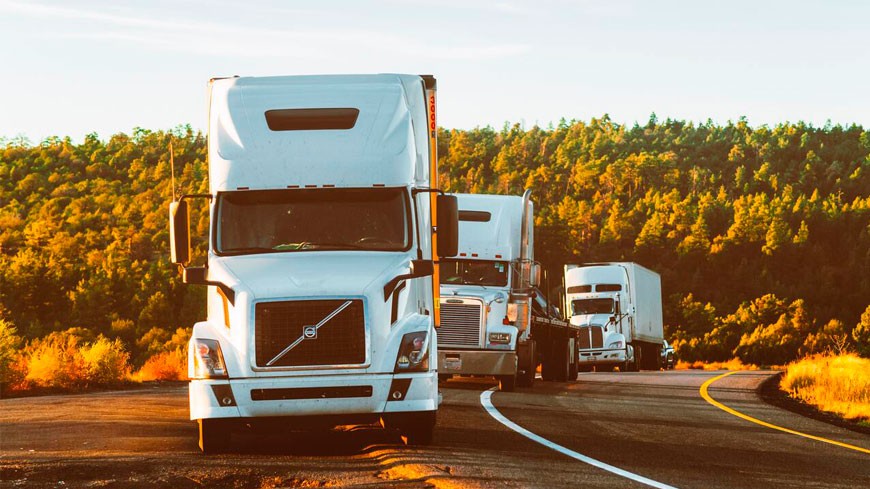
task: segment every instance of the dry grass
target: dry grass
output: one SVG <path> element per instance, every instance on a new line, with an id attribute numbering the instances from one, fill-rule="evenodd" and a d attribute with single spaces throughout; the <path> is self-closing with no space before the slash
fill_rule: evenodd
<path id="1" fill-rule="evenodd" d="M 839 355 L 815 355 L 788 365 L 780 386 L 792 396 L 815 406 L 821 410 L 836 413 L 847 419 L 870 421 L 870 359 L 861 358 L 854 354 L 843 354 Z"/>
<path id="2" fill-rule="evenodd" d="M 738 357 L 724 362 L 703 362 L 699 361 L 691 362 L 686 362 L 681 360 L 677 362 L 675 369 L 682 370 L 690 369 L 697 370 L 758 370 L 759 366 L 743 364 Z"/>
<path id="3" fill-rule="evenodd" d="M 161 380 L 159 381 L 176 380 L 187 380 L 187 361 L 186 352 L 180 348 L 172 351 L 158 353 L 150 357 L 141 368 L 131 376 L 131 380 L 139 382 Z"/>

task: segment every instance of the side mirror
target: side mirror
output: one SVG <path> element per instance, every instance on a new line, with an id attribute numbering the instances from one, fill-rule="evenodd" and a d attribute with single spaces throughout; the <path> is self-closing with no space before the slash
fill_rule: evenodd
<path id="1" fill-rule="evenodd" d="M 540 284 L 541 274 L 541 266 L 537 263 L 532 263 L 530 270 L 530 286 L 536 287 Z"/>
<path id="2" fill-rule="evenodd" d="M 191 254 L 189 224 L 189 216 L 188 203 L 183 200 L 176 202 L 171 202 L 169 207 L 171 262 L 175 264 L 185 265 L 189 263 Z"/>
<path id="3" fill-rule="evenodd" d="M 410 267 L 410 273 L 414 278 L 421 277 L 430 276 L 434 274 L 434 264 L 432 260 L 412 260 Z"/>
<path id="4" fill-rule="evenodd" d="M 437 252 L 439 257 L 452 257 L 458 255 L 458 225 L 459 221 L 458 214 L 458 202 L 456 197 L 451 195 L 438 195 L 436 200 L 437 212 Z"/>

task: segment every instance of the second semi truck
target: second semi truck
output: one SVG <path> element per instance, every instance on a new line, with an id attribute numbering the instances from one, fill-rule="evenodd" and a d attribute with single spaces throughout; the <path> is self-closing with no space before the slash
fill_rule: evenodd
<path id="1" fill-rule="evenodd" d="M 580 370 L 590 370 L 594 367 L 598 370 L 619 367 L 621 371 L 635 371 L 641 369 L 660 369 L 663 330 L 660 275 L 655 272 L 631 262 L 609 262 L 565 266 L 564 276 L 566 296 L 565 306 L 569 315 L 571 324 L 581 328 L 579 339 L 579 360 Z"/>
<path id="2" fill-rule="evenodd" d="M 459 213 L 459 249 L 456 258 L 441 260 L 441 299 L 442 323 L 438 333 L 439 348 L 438 359 L 439 376 L 462 375 L 492 376 L 498 379 L 501 390 L 512 391 L 516 385 L 532 386 L 537 366 L 541 363 L 543 379 L 564 381 L 576 376 L 575 338 L 580 329 L 562 321 L 537 289 L 540 273 L 538 264 L 534 262 L 534 211 L 530 190 L 521 196 L 457 194 Z"/>

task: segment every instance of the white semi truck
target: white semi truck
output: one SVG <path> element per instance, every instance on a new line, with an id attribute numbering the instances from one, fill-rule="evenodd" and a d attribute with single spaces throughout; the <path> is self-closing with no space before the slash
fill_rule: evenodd
<path id="1" fill-rule="evenodd" d="M 566 307 L 572 324 L 581 328 L 579 339 L 579 363 L 581 371 L 608 369 L 619 367 L 621 371 L 636 371 L 640 369 L 659 369 L 661 360 L 660 354 L 663 340 L 663 329 L 660 275 L 635 263 L 625 262 L 610 262 L 579 265 L 565 265 L 564 280 Z"/>
<path id="2" fill-rule="evenodd" d="M 503 391 L 513 391 L 516 385 L 532 386 L 537 365 L 541 362 L 545 379 L 565 381 L 572 375 L 576 378 L 575 337 L 579 330 L 556 316 L 537 289 L 541 268 L 534 260 L 534 216 L 531 192 L 527 190 L 523 196 L 456 194 L 459 208 L 459 251 L 456 259 L 441 259 L 441 298 L 442 324 L 438 331 L 439 351 L 438 355 L 439 375 L 443 378 L 455 375 L 478 375 L 495 377 Z"/>
<path id="3" fill-rule="evenodd" d="M 198 421 L 200 449 L 208 453 L 231 448 L 231 430 L 241 425 L 273 427 L 335 425 L 379 422 L 404 434 L 410 444 L 430 442 L 439 401 L 436 366 L 437 344 L 435 329 L 439 320 L 438 257 L 456 254 L 458 224 L 455 197 L 437 194 L 435 79 L 428 75 L 365 75 L 220 78 L 210 80 L 209 149 L 209 194 L 185 196 L 170 205 L 172 262 L 181 266 L 185 283 L 207 285 L 207 319 L 194 325 L 189 347 L 190 419 Z M 205 266 L 191 267 L 188 202 L 195 198 L 208 199 L 210 234 Z"/>

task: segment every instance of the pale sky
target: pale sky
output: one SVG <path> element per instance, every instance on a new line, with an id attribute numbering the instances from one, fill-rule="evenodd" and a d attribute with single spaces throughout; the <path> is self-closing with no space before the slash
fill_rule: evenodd
<path id="1" fill-rule="evenodd" d="M 157 130 L 190 123 L 195 129 L 205 129 L 207 80 L 213 76 L 396 72 L 435 74 L 439 90 L 439 124 L 447 128 L 500 127 L 506 122 L 545 126 L 562 118 L 585 120 L 608 113 L 616 123 L 645 122 L 654 111 L 658 117 L 722 123 L 745 116 L 753 126 L 801 120 L 822 126 L 826 122 L 870 126 L 870 1 L 791 1 L 495 0 L 354 0 L 204 0 L 102 1 L 0 0 L 0 138 L 24 135 L 34 144 L 49 136 L 70 136 L 77 141 L 91 131 L 103 138 L 138 127 Z"/>

